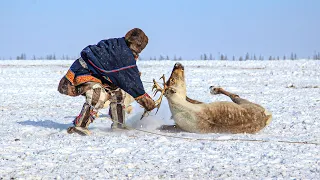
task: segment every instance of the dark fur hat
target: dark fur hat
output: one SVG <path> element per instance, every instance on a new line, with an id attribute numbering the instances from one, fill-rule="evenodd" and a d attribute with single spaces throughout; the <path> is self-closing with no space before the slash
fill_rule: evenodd
<path id="1" fill-rule="evenodd" d="M 125 38 L 126 42 L 128 46 L 133 52 L 136 55 L 134 56 L 138 56 L 141 51 L 145 48 L 148 43 L 148 38 L 142 30 L 138 28 L 133 28 L 135 29 L 132 29 L 128 32 L 126 33 Z"/>

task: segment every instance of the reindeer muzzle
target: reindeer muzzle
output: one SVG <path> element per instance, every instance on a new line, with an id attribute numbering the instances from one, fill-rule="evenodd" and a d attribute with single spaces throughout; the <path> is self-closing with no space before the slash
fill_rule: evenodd
<path id="1" fill-rule="evenodd" d="M 176 69 L 180 69 L 184 70 L 184 66 L 180 63 L 176 63 L 174 66 L 174 71 Z"/>

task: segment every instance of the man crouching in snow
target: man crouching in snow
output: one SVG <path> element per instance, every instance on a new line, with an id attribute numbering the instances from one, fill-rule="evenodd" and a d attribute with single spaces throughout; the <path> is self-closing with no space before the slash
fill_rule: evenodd
<path id="1" fill-rule="evenodd" d="M 105 102 L 109 100 L 112 102 L 112 99 L 118 105 L 123 99 L 123 94 L 119 88 L 131 95 L 141 105 L 148 111 L 150 111 L 155 108 L 155 103 L 145 91 L 141 80 L 139 71 L 136 64 L 139 54 L 146 46 L 148 42 L 148 38 L 142 30 L 138 28 L 135 28 L 126 33 L 125 37 L 102 40 L 96 45 L 89 45 L 81 51 L 81 57 L 73 63 L 65 76 L 60 81 L 58 91 L 62 94 L 73 96 L 84 95 L 86 100 L 79 115 L 75 119 L 73 122 L 74 126 L 68 128 L 68 133 L 76 132 L 83 135 L 88 135 L 91 133 L 88 129 L 89 124 L 92 123 L 97 115 L 99 109 L 103 108 Z M 123 111 L 116 108 L 110 113 L 114 123 L 117 122 L 119 117 L 123 117 Z"/>

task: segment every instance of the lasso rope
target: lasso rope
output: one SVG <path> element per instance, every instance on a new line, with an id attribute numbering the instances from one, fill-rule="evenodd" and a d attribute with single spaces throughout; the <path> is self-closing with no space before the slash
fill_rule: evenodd
<path id="1" fill-rule="evenodd" d="M 141 81 L 145 83 L 153 84 L 154 82 L 145 81 Z M 158 81 L 157 83 L 159 83 Z"/>
<path id="2" fill-rule="evenodd" d="M 133 130 L 134 130 L 150 134 L 167 137 L 180 139 L 196 141 L 202 140 L 203 141 L 207 141 L 224 142 L 231 141 L 236 142 L 234 141 L 251 142 L 274 142 L 279 143 L 296 144 L 301 144 L 316 145 L 316 146 L 320 145 L 320 142 L 316 142 L 300 141 L 291 141 L 281 140 L 273 141 L 258 139 L 231 139 L 215 139 L 201 138 L 183 137 L 171 135 L 144 130 L 131 127 L 123 123 L 119 122 L 116 123 L 123 125 L 126 129 Z M 102 113 L 98 110 L 97 112 L 103 115 L 107 116 L 106 114 Z M 154 82 L 143 81 L 141 82 L 148 83 L 152 83 Z"/>
<path id="3" fill-rule="evenodd" d="M 129 126 L 123 123 L 119 122 L 116 123 L 123 125 L 126 129 L 139 131 L 142 132 L 155 135 L 167 137 L 181 139 L 194 141 L 198 141 L 202 140 L 203 141 L 208 141 L 223 142 L 232 141 L 237 142 L 235 141 L 250 142 L 274 142 L 278 143 L 295 144 L 300 144 L 317 145 L 315 146 L 320 145 L 320 143 L 316 142 L 300 141 L 288 141 L 284 140 L 272 141 L 267 140 L 251 139 L 215 139 L 201 138 L 183 137 L 171 135 L 160 133 L 148 131 L 147 130 L 137 129 Z M 100 114 L 105 115 L 107 114 L 105 114 L 98 111 Z"/>

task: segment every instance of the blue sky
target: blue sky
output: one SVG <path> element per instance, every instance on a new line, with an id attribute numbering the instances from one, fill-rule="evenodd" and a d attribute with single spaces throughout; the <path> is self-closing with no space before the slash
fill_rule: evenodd
<path id="1" fill-rule="evenodd" d="M 85 46 L 96 43 L 102 39 L 121 37 L 130 29 L 136 27 L 143 29 L 149 38 L 149 44 L 140 56 L 147 59 L 151 56 L 168 55 L 172 57 L 176 55 L 188 59 L 199 59 L 200 54 L 207 53 L 217 57 L 219 53 L 227 54 L 229 58 L 233 55 L 244 56 L 246 52 L 260 54 L 266 56 L 289 55 L 293 51 L 300 57 L 312 56 L 314 51 L 320 51 L 320 0 L 198 0 L 165 0 L 159 1 L 143 0 L 139 1 L 105 0 L 0 0 L 0 58 L 14 57 L 25 52 L 30 59 L 34 53 L 37 56 L 43 56 L 54 53 L 58 56 L 65 54 L 72 56 L 78 56 L 80 52 Z"/>

